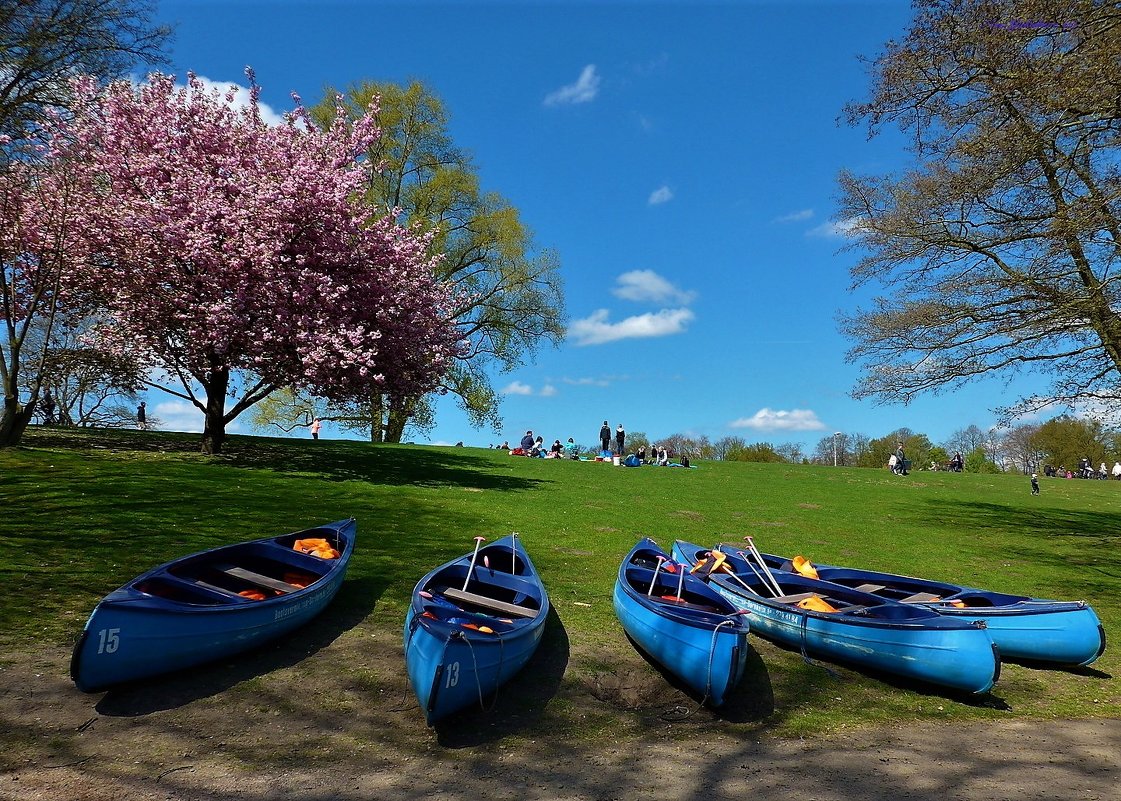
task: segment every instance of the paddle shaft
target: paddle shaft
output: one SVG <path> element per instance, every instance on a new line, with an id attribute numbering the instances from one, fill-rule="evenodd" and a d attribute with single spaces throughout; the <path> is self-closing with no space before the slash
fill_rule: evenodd
<path id="1" fill-rule="evenodd" d="M 466 591 L 468 585 L 474 569 L 479 549 L 481 544 L 485 538 L 481 537 L 476 537 L 475 539 L 476 543 L 469 568 L 461 591 Z"/>
<path id="2" fill-rule="evenodd" d="M 766 564 L 761 554 L 755 545 L 751 536 L 744 537 L 751 552 L 755 557 L 761 568 L 769 580 L 775 592 L 776 596 L 782 595 L 782 591 L 777 582 L 774 578 Z"/>
<path id="3" fill-rule="evenodd" d="M 663 556 L 657 556 L 657 563 L 646 595 L 651 596 L 655 585 L 658 573 L 665 559 Z"/>

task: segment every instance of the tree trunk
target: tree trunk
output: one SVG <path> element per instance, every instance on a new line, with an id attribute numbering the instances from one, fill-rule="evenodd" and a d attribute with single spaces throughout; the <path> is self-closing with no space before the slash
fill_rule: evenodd
<path id="1" fill-rule="evenodd" d="M 373 443 L 379 443 L 383 442 L 384 396 L 379 393 L 373 393 L 370 398 L 370 441 Z"/>
<path id="2" fill-rule="evenodd" d="M 229 379 L 229 370 L 211 370 L 208 379 L 203 385 L 207 394 L 204 428 L 200 449 L 203 454 L 217 454 L 222 452 L 222 447 L 226 437 L 225 426 L 225 402 Z"/>
<path id="3" fill-rule="evenodd" d="M 25 430 L 31 419 L 33 412 L 33 404 L 23 407 L 19 404 L 18 395 L 5 395 L 3 409 L 0 413 L 0 448 L 7 447 L 14 447 L 19 445 Z"/>
<path id="4" fill-rule="evenodd" d="M 413 404 L 411 399 L 399 400 L 391 398 L 389 411 L 385 429 L 385 443 L 400 443 L 403 436 L 403 432 L 411 417 Z"/>

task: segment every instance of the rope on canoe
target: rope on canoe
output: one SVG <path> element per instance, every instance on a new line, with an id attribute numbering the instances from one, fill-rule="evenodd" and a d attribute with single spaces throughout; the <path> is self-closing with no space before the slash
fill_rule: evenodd
<path id="1" fill-rule="evenodd" d="M 800 649 L 802 658 L 806 664 L 822 669 L 830 675 L 836 678 L 842 678 L 839 674 L 824 664 L 810 659 L 807 653 L 807 630 L 809 614 L 803 614 L 800 625 Z"/>
<path id="2" fill-rule="evenodd" d="M 500 648 L 500 656 L 496 676 L 496 684 L 493 698 L 490 706 L 488 708 L 484 702 L 476 657 L 470 637 L 460 632 L 470 651 L 473 663 L 473 671 L 476 682 L 479 700 L 480 708 L 484 713 L 488 713 L 494 708 L 497 703 L 498 695 L 498 690 L 501 685 L 501 672 L 504 659 L 504 642 L 501 634 L 495 632 Z"/>
<path id="3" fill-rule="evenodd" d="M 735 626 L 734 619 L 727 619 L 717 624 L 713 629 L 708 660 L 705 693 L 697 706 L 684 714 L 675 715 L 668 712 L 661 714 L 660 718 L 667 721 L 681 721 L 690 717 L 702 708 L 711 693 L 711 674 L 720 627 L 726 626 Z M 675 707 L 674 711 L 682 709 L 680 705 Z"/>

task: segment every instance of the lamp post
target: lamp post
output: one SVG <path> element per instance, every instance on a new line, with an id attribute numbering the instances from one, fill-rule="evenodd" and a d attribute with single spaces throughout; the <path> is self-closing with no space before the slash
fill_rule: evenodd
<path id="1" fill-rule="evenodd" d="M 838 458 L 837 443 L 838 437 L 842 435 L 842 432 L 835 432 L 833 436 L 833 449 L 834 467 L 838 467 Z"/>

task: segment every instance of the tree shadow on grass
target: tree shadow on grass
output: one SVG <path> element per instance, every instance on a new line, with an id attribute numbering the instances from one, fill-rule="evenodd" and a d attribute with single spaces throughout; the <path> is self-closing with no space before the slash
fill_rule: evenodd
<path id="1" fill-rule="evenodd" d="M 543 480 L 494 473 L 494 460 L 473 454 L 473 449 L 382 445 L 350 440 L 304 440 L 232 435 L 227 438 L 222 455 L 204 456 L 198 453 L 198 435 L 169 432 L 93 429 L 62 429 L 34 427 L 25 438 L 25 444 L 34 447 L 86 450 L 132 451 L 146 453 L 197 455 L 199 459 L 223 465 L 316 476 L 335 481 L 359 480 L 381 485 L 416 486 L 460 486 L 487 490 L 528 490 L 547 482 Z"/>
<path id="2" fill-rule="evenodd" d="M 547 704 L 555 695 L 561 683 L 569 660 L 570 650 L 569 637 L 555 609 L 551 608 L 545 624 L 542 640 L 533 656 L 520 672 L 499 688 L 494 698 L 485 699 L 488 707 L 485 712 L 473 706 L 437 722 L 434 727 L 439 744 L 450 749 L 468 748 L 498 741 L 510 735 L 533 731 L 544 717 Z"/>
<path id="3" fill-rule="evenodd" d="M 251 650 L 205 665 L 136 682 L 109 690 L 94 707 L 99 714 L 115 717 L 134 717 L 184 706 L 198 700 L 219 694 L 238 684 L 299 663 L 327 647 L 342 634 L 358 625 L 369 615 L 385 588 L 384 583 L 372 577 L 345 581 L 337 596 L 323 612 L 307 624 L 277 640 L 271 641 Z"/>
<path id="4" fill-rule="evenodd" d="M 1121 513 L 1112 511 L 1057 509 L 968 501 L 928 501 L 918 515 L 946 528 L 976 535 L 990 533 L 1001 540 L 1000 557 L 1012 557 L 1033 565 L 1062 571 L 1065 583 L 1092 598 L 1108 597 L 1116 592 L 1117 576 L 1121 571 Z M 1017 536 L 1007 536 L 1011 530 Z"/>

